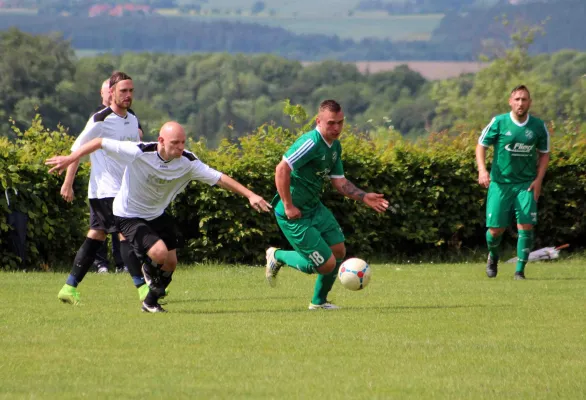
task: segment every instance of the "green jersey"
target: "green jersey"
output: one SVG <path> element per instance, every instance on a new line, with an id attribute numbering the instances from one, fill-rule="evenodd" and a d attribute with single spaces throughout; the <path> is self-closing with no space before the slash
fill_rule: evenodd
<path id="1" fill-rule="evenodd" d="M 342 151 L 340 142 L 336 140 L 330 145 L 323 138 L 318 130 L 315 129 L 302 135 L 286 152 L 283 157 L 291 169 L 290 189 L 293 205 L 303 212 L 312 210 L 319 205 L 324 182 L 330 178 L 344 178 L 344 173 L 341 158 Z M 284 210 L 278 194 L 274 199 L 273 204 L 277 203 L 276 208 L 277 213 L 284 215 Z"/>
<path id="2" fill-rule="evenodd" d="M 545 153 L 550 152 L 549 133 L 543 121 L 530 115 L 527 116 L 527 120 L 521 124 L 514 120 L 511 113 L 497 115 L 482 132 L 478 143 L 486 148 L 494 144 L 494 155 L 491 170 L 491 180 L 497 183 L 520 183 L 534 180 L 537 175 L 537 152 Z"/>

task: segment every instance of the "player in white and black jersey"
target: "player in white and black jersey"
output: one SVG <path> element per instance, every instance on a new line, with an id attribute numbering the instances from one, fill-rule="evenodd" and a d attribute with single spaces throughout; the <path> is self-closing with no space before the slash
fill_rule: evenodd
<path id="1" fill-rule="evenodd" d="M 138 282 L 135 275 L 142 276 L 140 269 L 134 270 L 132 268 L 125 265 L 124 259 L 121 254 L 119 237 L 117 232 L 110 234 L 112 253 L 116 267 L 116 272 L 130 272 L 137 288 L 144 284 L 144 281 Z M 109 273 L 109 264 L 107 250 L 107 239 L 97 252 L 93 265 L 94 265 L 98 273 Z M 100 90 L 100 96 L 102 100 L 101 104 L 92 112 L 91 116 L 110 106 L 112 95 L 110 91 L 110 77 L 102 83 Z M 142 127 L 139 120 L 137 120 L 140 140 L 142 140 L 143 134 Z M 132 109 L 128 108 L 127 112 L 136 116 Z"/>
<path id="2" fill-rule="evenodd" d="M 100 95 L 102 99 L 102 103 L 94 109 L 91 115 L 92 117 L 96 113 L 110 106 L 112 95 L 110 91 L 110 79 L 106 79 L 102 84 L 100 92 Z M 139 132 L 139 136 L 142 141 L 144 133 L 139 120 L 137 116 Z M 136 116 L 136 113 L 130 108 L 128 108 L 127 111 L 132 114 Z"/>
<path id="3" fill-rule="evenodd" d="M 97 252 L 105 240 L 108 233 L 117 232 L 112 207 L 113 200 L 120 188 L 125 167 L 125 163 L 109 156 L 106 152 L 100 150 L 90 155 L 91 167 L 88 189 L 88 195 L 90 206 L 90 228 L 86 238 L 76 255 L 71 272 L 57 297 L 63 302 L 73 304 L 79 303 L 80 299 L 77 287 L 86 275 L 94 260 Z M 74 152 L 93 139 L 98 138 L 107 138 L 111 140 L 135 142 L 139 142 L 138 123 L 136 116 L 128 111 L 132 103 L 134 88 L 132 80 L 128 75 L 122 72 L 114 72 L 110 79 L 111 105 L 91 116 L 85 128 L 71 147 Z M 72 185 L 79 163 L 79 158 L 67 168 L 66 177 L 61 189 L 61 195 L 68 202 L 73 200 L 73 192 Z M 121 243 L 121 255 L 130 254 L 128 243 Z"/>
<path id="4" fill-rule="evenodd" d="M 164 211 L 177 195 L 182 192 L 190 181 L 198 180 L 211 185 L 217 185 L 246 197 L 255 210 L 268 212 L 271 206 L 263 199 L 230 177 L 210 167 L 199 160 L 193 153 L 184 150 L 186 137 L 183 127 L 175 122 L 167 122 L 161 129 L 158 142 L 136 144 L 100 138 L 91 141 L 67 156 L 57 156 L 47 160 L 45 164 L 54 166 L 48 173 L 61 172 L 85 155 L 98 151 L 104 151 L 111 157 L 128 163 L 124 175 L 119 193 L 114 200 L 113 209 L 119 231 L 132 245 L 142 262 L 142 268 L 149 287 L 149 292 L 142 304 L 142 310 L 146 312 L 166 312 L 157 302 L 170 282 L 177 263 L 176 246 L 176 225 L 173 218 Z"/>

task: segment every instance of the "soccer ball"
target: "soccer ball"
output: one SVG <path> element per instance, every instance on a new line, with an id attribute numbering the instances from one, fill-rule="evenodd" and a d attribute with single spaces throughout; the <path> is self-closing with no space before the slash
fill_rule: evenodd
<path id="1" fill-rule="evenodd" d="M 350 258 L 343 262 L 340 267 L 338 274 L 338 277 L 341 283 L 346 289 L 354 291 L 361 290 L 367 286 L 371 277 L 371 269 L 367 263 L 363 260 L 358 258 Z"/>

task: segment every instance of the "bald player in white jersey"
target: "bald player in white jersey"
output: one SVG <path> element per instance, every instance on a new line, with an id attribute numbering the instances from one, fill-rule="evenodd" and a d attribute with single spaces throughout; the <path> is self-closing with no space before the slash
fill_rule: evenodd
<path id="1" fill-rule="evenodd" d="M 212 185 L 217 185 L 247 198 L 256 211 L 268 212 L 271 207 L 264 199 L 230 177 L 210 167 L 202 162 L 192 153 L 185 150 L 186 135 L 181 125 L 176 122 L 166 122 L 161 129 L 156 143 L 135 143 L 118 141 L 105 138 L 95 138 L 67 156 L 56 156 L 47 160 L 45 164 L 54 166 L 48 171 L 61 173 L 82 157 L 100 149 L 113 158 L 127 164 L 120 189 L 113 202 L 113 211 L 118 229 L 122 236 L 130 242 L 142 263 L 143 272 L 149 286 L 149 292 L 142 304 L 142 310 L 151 313 L 166 312 L 158 303 L 158 299 L 165 294 L 165 289 L 169 284 L 177 263 L 176 246 L 176 225 L 174 219 L 164 211 L 177 195 L 182 192 L 190 181 L 197 180 Z"/>

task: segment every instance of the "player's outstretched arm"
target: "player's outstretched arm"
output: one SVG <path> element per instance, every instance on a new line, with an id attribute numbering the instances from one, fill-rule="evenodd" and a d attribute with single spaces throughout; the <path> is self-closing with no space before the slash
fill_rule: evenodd
<path id="1" fill-rule="evenodd" d="M 357 187 L 345 178 L 332 178 L 331 181 L 336 190 L 343 195 L 354 200 L 362 202 L 377 212 L 381 213 L 386 211 L 389 206 L 388 200 L 384 199 L 384 194 L 372 193 L 367 193 Z"/>
<path id="2" fill-rule="evenodd" d="M 45 165 L 54 166 L 47 172 L 52 173 L 57 172 L 59 175 L 65 170 L 72 164 L 79 161 L 81 157 L 88 155 L 102 147 L 102 138 L 95 138 L 88 142 L 82 146 L 77 150 L 66 156 L 55 156 L 50 158 L 46 160 Z"/>
<path id="3" fill-rule="evenodd" d="M 272 206 L 267 202 L 260 196 L 256 194 L 226 174 L 222 174 L 217 184 L 219 186 L 226 189 L 238 194 L 248 199 L 253 209 L 260 211 L 268 212 Z"/>

